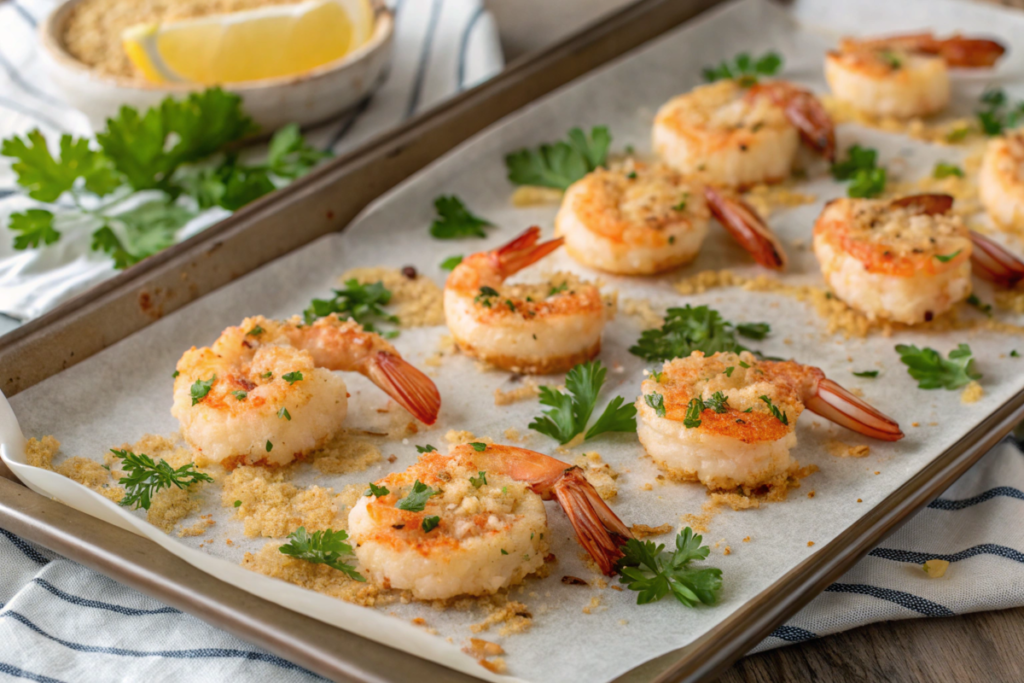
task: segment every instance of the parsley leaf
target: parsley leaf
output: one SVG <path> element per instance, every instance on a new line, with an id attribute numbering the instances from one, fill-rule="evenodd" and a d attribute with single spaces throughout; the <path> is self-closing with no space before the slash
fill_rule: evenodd
<path id="1" fill-rule="evenodd" d="M 854 376 L 866 378 L 876 378 L 879 374 L 879 370 L 871 370 L 867 371 L 851 371 Z"/>
<path id="2" fill-rule="evenodd" d="M 488 286 L 484 286 L 479 289 L 479 294 L 474 298 L 474 302 L 480 304 L 485 307 L 490 308 L 492 305 L 491 299 L 500 296 L 499 292 Z"/>
<path id="3" fill-rule="evenodd" d="M 214 382 L 216 379 L 216 375 L 212 375 L 209 380 L 196 380 L 191 386 L 190 392 L 192 401 L 191 405 L 196 405 L 206 397 L 210 391 Z"/>
<path id="4" fill-rule="evenodd" d="M 378 486 L 374 483 L 370 483 L 368 490 L 364 494 L 364 496 L 368 496 L 381 497 L 389 495 L 390 491 L 386 487 L 382 486 Z"/>
<path id="5" fill-rule="evenodd" d="M 479 471 L 477 477 L 470 477 L 469 480 L 472 485 L 476 488 L 480 488 L 482 486 L 487 484 L 486 473 L 485 471 Z"/>
<path id="6" fill-rule="evenodd" d="M 417 445 L 416 449 L 418 453 L 426 453 L 435 452 L 437 449 L 428 443 L 427 445 L 421 447 Z"/>
<path id="7" fill-rule="evenodd" d="M 1012 106 L 1004 91 L 1000 89 L 991 89 L 984 92 L 980 99 L 983 108 L 976 112 L 983 132 L 989 136 L 995 136 L 1001 134 L 1005 129 L 1016 128 L 1024 118 L 1024 102 L 1019 102 Z"/>
<path id="8" fill-rule="evenodd" d="M 247 392 L 243 390 L 236 390 L 231 392 L 230 392 L 237 400 L 241 401 L 247 399 Z"/>
<path id="9" fill-rule="evenodd" d="M 664 397 L 661 393 L 644 394 L 644 400 L 647 405 L 654 410 L 658 417 L 665 417 L 666 411 L 664 404 Z"/>
<path id="10" fill-rule="evenodd" d="M 758 76 L 770 76 L 776 74 L 782 66 L 783 62 L 782 56 L 771 50 L 755 60 L 747 53 L 738 53 L 732 62 L 723 61 L 717 66 L 703 68 L 703 76 L 706 82 L 711 82 L 728 79 L 735 79 L 740 80 L 742 85 L 749 86 L 758 83 Z"/>
<path id="11" fill-rule="evenodd" d="M 59 158 L 52 157 L 45 136 L 36 128 L 28 133 L 25 139 L 17 136 L 4 140 L 0 150 L 0 155 L 16 158 L 11 168 L 18 175 L 18 184 L 28 190 L 28 196 L 39 201 L 54 202 L 64 193 L 72 189 L 79 178 L 83 178 L 86 189 L 99 196 L 107 195 L 120 185 L 120 181 L 110 162 L 101 152 L 90 149 L 89 140 L 82 138 L 76 139 L 67 134 L 61 135 Z"/>
<path id="12" fill-rule="evenodd" d="M 304 313 L 305 324 L 312 324 L 316 319 L 337 313 L 340 318 L 348 318 L 362 325 L 364 330 L 371 332 L 380 332 L 374 325 L 379 322 L 399 323 L 398 317 L 387 312 L 382 307 L 390 302 L 392 294 L 380 281 L 362 286 L 356 279 L 346 280 L 344 289 L 335 290 L 333 299 L 314 299 Z"/>
<path id="13" fill-rule="evenodd" d="M 949 262 L 955 258 L 961 253 L 962 249 L 954 252 L 950 254 L 945 255 L 935 254 L 934 257 L 939 261 L 943 263 Z"/>
<path id="14" fill-rule="evenodd" d="M 294 371 L 282 375 L 282 379 L 283 379 L 290 385 L 303 380 L 303 375 L 301 371 Z"/>
<path id="15" fill-rule="evenodd" d="M 993 317 L 992 308 L 992 304 L 987 304 L 981 301 L 975 294 L 971 294 L 966 300 L 968 304 L 976 308 L 988 317 Z"/>
<path id="16" fill-rule="evenodd" d="M 688 429 L 698 428 L 702 424 L 701 415 L 705 407 L 701 397 L 694 397 L 689 401 L 686 413 L 684 417 L 684 426 Z"/>
<path id="17" fill-rule="evenodd" d="M 885 169 L 877 166 L 877 150 L 866 148 L 854 144 L 847 151 L 847 159 L 832 165 L 831 172 L 834 178 L 839 181 L 852 181 L 848 187 L 847 192 L 848 196 L 854 198 L 868 198 L 878 196 L 884 189 L 887 179 L 887 173 Z"/>
<path id="18" fill-rule="evenodd" d="M 689 356 L 693 351 L 699 350 L 710 356 L 718 351 L 738 353 L 747 349 L 736 340 L 732 324 L 724 321 L 719 313 L 705 305 L 693 308 L 688 304 L 683 308 L 670 308 L 666 313 L 665 322 L 661 328 L 644 331 L 636 344 L 629 349 L 631 353 L 650 361 L 662 361 Z M 740 333 L 755 337 L 763 331 L 766 335 L 770 327 L 764 323 L 741 324 L 744 330 Z"/>
<path id="19" fill-rule="evenodd" d="M 213 481 L 212 477 L 195 469 L 195 463 L 188 463 L 176 469 L 163 460 L 156 462 L 146 454 L 136 454 L 130 450 L 121 450 L 111 449 L 111 453 L 121 460 L 121 467 L 127 476 L 120 478 L 118 482 L 126 488 L 126 496 L 119 502 L 122 506 L 139 508 L 150 510 L 152 496 L 161 490 L 173 486 L 182 490 L 196 483 Z"/>
<path id="20" fill-rule="evenodd" d="M 277 188 L 267 170 L 261 167 L 245 166 L 239 163 L 236 155 L 228 155 L 218 166 L 187 175 L 182 180 L 181 187 L 188 195 L 193 197 L 201 209 L 219 206 L 233 212 L 273 191 Z"/>
<path id="21" fill-rule="evenodd" d="M 288 421 L 291 421 L 291 416 L 287 408 L 283 407 L 278 410 L 277 416 Z"/>
<path id="22" fill-rule="evenodd" d="M 440 264 L 440 268 L 444 270 L 451 271 L 461 263 L 463 259 L 463 255 L 456 255 L 450 257 L 446 259 Z"/>
<path id="23" fill-rule="evenodd" d="M 598 395 L 607 375 L 607 369 L 597 360 L 580 364 L 571 369 L 566 377 L 566 394 L 544 386 L 540 387 L 540 403 L 553 408 L 531 422 L 529 428 L 551 437 L 564 444 L 585 431 L 596 404 Z M 593 427 L 585 435 L 586 440 L 601 433 L 615 431 L 631 431 L 635 429 L 635 405 L 624 406 L 621 397 L 617 397 L 607 407 Z"/>
<path id="24" fill-rule="evenodd" d="M 308 534 L 304 526 L 300 526 L 296 531 L 289 535 L 289 543 L 279 547 L 279 551 L 283 554 L 312 563 L 326 565 L 343 572 L 352 579 L 362 582 L 366 581 L 365 577 L 358 573 L 353 566 L 342 561 L 341 557 L 353 555 L 353 550 L 351 545 L 345 542 L 348 538 L 347 532 L 343 530 L 337 532 L 331 529 L 315 532 Z"/>
<path id="25" fill-rule="evenodd" d="M 900 359 L 908 368 L 908 374 L 917 381 L 919 388 L 928 390 L 942 388 L 953 391 L 983 376 L 975 371 L 971 348 L 966 344 L 960 343 L 958 347 L 950 352 L 947 359 L 943 359 L 937 351 L 928 347 L 921 349 L 914 345 L 896 345 L 896 350 L 900 355 Z"/>
<path id="26" fill-rule="evenodd" d="M 762 395 L 758 397 L 761 401 L 765 402 L 772 415 L 784 425 L 789 425 L 788 418 L 786 413 L 773 404 L 771 398 L 765 395 Z"/>
<path id="27" fill-rule="evenodd" d="M 271 173 L 282 178 L 294 179 L 306 174 L 321 161 L 332 156 L 331 152 L 324 152 L 313 147 L 306 142 L 297 124 L 292 123 L 281 128 L 274 134 L 269 143 L 267 165 Z"/>
<path id="28" fill-rule="evenodd" d="M 701 603 L 713 606 L 717 601 L 722 586 L 721 569 L 707 567 L 698 569 L 690 566 L 694 562 L 706 560 L 710 552 L 708 546 L 702 546 L 702 536 L 693 534 L 691 528 L 687 527 L 676 536 L 676 547 L 673 553 L 664 553 L 664 545 L 630 538 L 622 548 L 624 555 L 617 564 L 621 583 L 631 590 L 638 591 L 637 604 L 646 604 L 657 601 L 670 594 L 686 607 L 694 607 Z"/>
<path id="29" fill-rule="evenodd" d="M 721 391 L 716 391 L 704 404 L 705 409 L 712 409 L 715 413 L 722 414 L 727 412 L 727 408 L 728 396 L 724 395 Z"/>
<path id="30" fill-rule="evenodd" d="M 430 227 L 430 235 L 439 239 L 455 239 L 469 237 L 487 237 L 483 227 L 493 225 L 490 221 L 472 214 L 458 197 L 452 196 L 441 196 L 435 199 L 434 204 L 437 215 Z"/>
<path id="31" fill-rule="evenodd" d="M 415 512 L 419 512 L 423 510 L 429 498 L 440 493 L 440 491 L 431 488 L 416 479 L 412 489 L 407 495 L 396 503 L 396 508 L 407 511 Z"/>
<path id="32" fill-rule="evenodd" d="M 607 153 L 612 139 L 607 127 L 599 126 L 591 129 L 589 139 L 580 128 L 574 128 L 568 132 L 568 142 L 560 141 L 550 144 L 543 144 L 535 151 L 524 149 L 508 154 L 505 159 L 509 180 L 516 185 L 539 186 L 564 190 L 588 173 L 606 165 Z"/>
<path id="33" fill-rule="evenodd" d="M 470 442 L 469 445 L 475 450 L 473 451 L 482 452 L 486 450 L 487 446 L 485 443 L 479 442 Z"/>
<path id="34" fill-rule="evenodd" d="M 421 525 L 422 530 L 426 533 L 428 533 L 438 526 L 440 521 L 440 516 L 428 516 L 423 518 Z"/>
<path id="35" fill-rule="evenodd" d="M 32 208 L 20 213 L 11 213 L 9 227 L 15 233 L 21 233 L 14 239 L 14 248 L 19 250 L 51 244 L 59 240 L 62 234 L 53 227 L 54 214 L 46 210 Z"/>
<path id="36" fill-rule="evenodd" d="M 770 332 L 770 324 L 761 322 L 763 323 L 741 323 L 736 326 L 736 331 L 742 336 L 757 340 L 763 340 Z"/>
<path id="37" fill-rule="evenodd" d="M 936 179 L 941 179 L 952 176 L 963 178 L 964 174 L 961 168 L 957 165 L 944 162 L 937 162 L 933 170 L 933 177 Z"/>

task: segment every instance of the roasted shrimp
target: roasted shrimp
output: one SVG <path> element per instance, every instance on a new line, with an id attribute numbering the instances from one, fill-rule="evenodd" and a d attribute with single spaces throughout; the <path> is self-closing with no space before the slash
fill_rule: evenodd
<path id="1" fill-rule="evenodd" d="M 813 247 L 826 281 L 838 298 L 870 318 L 912 324 L 928 321 L 970 296 L 972 270 L 985 279 L 1009 286 L 1024 278 L 1024 265 L 994 242 L 968 229 L 959 216 L 950 212 L 953 201 L 947 194 L 911 195 L 897 200 L 837 199 L 827 204 L 814 227 Z"/>
<path id="2" fill-rule="evenodd" d="M 785 264 L 785 255 L 781 245 L 754 210 L 731 192 L 718 190 L 697 180 L 687 180 L 678 172 L 663 164 L 649 164 L 628 160 L 621 165 L 592 172 L 568 188 L 555 221 L 555 234 L 564 238 L 567 252 L 580 263 L 607 272 L 624 275 L 646 275 L 667 271 L 692 261 L 697 255 L 707 233 L 710 216 L 714 216 L 762 266 L 781 269 Z"/>
<path id="3" fill-rule="evenodd" d="M 461 351 L 503 369 L 530 374 L 543 374 L 567 371 L 577 364 L 592 359 L 599 353 L 604 325 L 615 313 L 615 299 L 602 297 L 598 287 L 567 273 L 556 273 L 540 284 L 504 285 L 506 278 L 537 261 L 561 246 L 563 239 L 557 239 L 538 244 L 540 229 L 534 226 L 498 250 L 474 254 L 464 259 L 449 275 L 444 292 L 444 308 L 448 327 Z"/>
<path id="4" fill-rule="evenodd" d="M 1012 130 L 988 142 L 984 153 L 978 179 L 978 189 L 980 198 L 990 218 L 998 225 L 1004 228 L 1024 227 L 1024 154 L 1024 130 Z"/>
<path id="5" fill-rule="evenodd" d="M 950 81 L 947 67 L 976 68 L 992 67 L 1005 51 L 1003 46 L 991 40 L 966 38 L 956 35 L 946 39 L 937 39 L 930 32 L 864 40 L 843 39 L 838 50 L 827 52 L 825 60 L 825 75 L 834 96 L 865 113 L 879 117 L 911 118 L 931 114 L 944 109 L 950 98 Z"/>
<path id="6" fill-rule="evenodd" d="M 245 319 L 240 326 L 227 328 L 211 347 L 189 349 L 178 362 L 172 415 L 181 421 L 182 437 L 208 461 L 231 467 L 241 464 L 283 465 L 319 446 L 338 430 L 347 413 L 347 385 L 334 370 L 362 373 L 423 423 L 434 424 L 440 405 L 440 395 L 431 380 L 403 359 L 388 342 L 351 321 L 342 321 L 332 315 L 302 326 L 297 319 L 281 322 L 258 316 Z"/>
<path id="7" fill-rule="evenodd" d="M 725 80 L 696 88 L 665 103 L 656 114 L 653 129 L 653 145 L 656 152 L 666 163 L 687 176 L 697 175 L 713 185 L 742 188 L 760 183 L 781 181 L 790 174 L 800 140 L 832 162 L 835 155 L 834 125 L 824 108 L 812 93 L 786 81 L 773 81 L 746 87 L 738 81 Z"/>
<path id="8" fill-rule="evenodd" d="M 638 437 L 647 452 L 663 470 L 680 480 L 699 481 L 712 490 L 734 490 L 741 487 L 748 492 L 780 482 L 795 465 L 788 452 L 796 445 L 795 423 L 805 408 L 849 429 L 881 440 L 894 441 L 904 437 L 897 424 L 826 377 L 820 369 L 790 361 L 782 362 L 758 360 L 752 353 L 719 353 L 706 357 L 698 350 L 689 357 L 671 360 L 642 383 L 642 394 L 636 401 Z"/>
<path id="9" fill-rule="evenodd" d="M 454 447 L 449 455 L 431 451 L 404 472 L 393 473 L 375 483 L 377 493 L 364 496 L 349 514 L 349 530 L 362 571 L 377 585 L 411 591 L 414 597 L 425 600 L 444 599 L 460 595 L 486 595 L 515 584 L 542 566 L 551 541 L 543 500 L 556 499 L 574 527 L 579 541 L 605 574 L 611 575 L 622 553 L 619 547 L 633 536 L 576 468 L 538 452 L 502 445 L 466 444 Z"/>

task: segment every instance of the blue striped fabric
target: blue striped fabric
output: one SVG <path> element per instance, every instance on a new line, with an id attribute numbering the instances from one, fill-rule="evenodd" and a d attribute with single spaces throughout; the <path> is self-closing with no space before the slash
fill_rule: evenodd
<path id="1" fill-rule="evenodd" d="M 790 643 L 800 642 L 877 621 L 942 616 L 1024 605 L 1024 529 L 1018 522 L 1024 510 L 1024 459 L 1019 443 L 1009 438 L 994 449 L 938 499 L 931 503 L 786 624 L 778 628 L 753 651 L 758 652 Z M 944 578 L 930 578 L 920 567 L 931 558 L 951 562 Z"/>
<path id="2" fill-rule="evenodd" d="M 306 133 L 314 145 L 340 154 L 497 73 L 503 66 L 496 25 L 480 0 L 392 0 L 396 12 L 395 49 L 388 77 L 372 96 L 336 119 Z M 91 132 L 84 116 L 63 104 L 58 93 L 49 86 L 38 52 L 36 27 L 57 0 L 0 0 L 0 139 L 39 128 L 49 136 L 67 131 L 81 136 Z M 59 245 L 40 252 L 16 252 L 7 237 L 0 238 L 0 313 L 21 320 L 32 319 L 75 294 L 115 274 L 108 257 L 91 252 L 87 234 L 68 249 L 71 238 L 66 234 Z M 19 191 L 8 163 L 0 160 L 0 225 L 6 224 L 8 215 L 35 205 Z M 179 238 L 188 237 L 227 215 L 217 208 L 199 217 L 179 232 Z"/>

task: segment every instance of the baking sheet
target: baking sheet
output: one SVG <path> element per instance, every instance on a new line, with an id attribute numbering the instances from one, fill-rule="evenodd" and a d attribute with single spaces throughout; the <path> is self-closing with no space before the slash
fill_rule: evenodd
<path id="1" fill-rule="evenodd" d="M 254 313 L 284 317 L 302 310 L 312 297 L 325 295 L 341 271 L 359 265 L 414 265 L 441 283 L 444 274 L 435 266 L 448 255 L 498 246 L 534 222 L 550 234 L 556 207 L 512 208 L 502 158 L 507 151 L 561 137 L 569 127 L 608 124 L 615 138 L 613 149 L 649 150 L 649 126 L 658 104 L 698 83 L 701 68 L 745 50 L 756 54 L 775 48 L 787 58 L 784 76 L 824 92 L 820 58 L 834 36 L 797 30 L 790 15 L 767 3 L 747 0 L 715 12 L 531 106 L 452 153 L 382 199 L 343 233 L 322 239 L 243 278 L 78 365 L 11 399 L 24 431 L 31 435 L 53 434 L 63 442 L 62 454 L 100 458 L 108 447 L 151 433 L 170 433 L 178 427 L 170 415 L 171 370 L 184 348 L 210 343 L 224 327 Z M 710 303 L 732 321 L 771 321 L 774 333 L 757 347 L 770 355 L 790 356 L 819 366 L 847 387 L 862 387 L 868 400 L 901 421 L 909 437 L 896 445 L 869 442 L 809 414 L 801 419 L 796 459 L 821 466 L 786 502 L 743 513 L 723 512 L 712 521 L 708 542 L 723 540 L 708 562 L 726 573 L 722 604 L 691 611 L 669 602 L 637 607 L 634 593 L 563 586 L 561 575 L 593 576 L 582 564 L 569 526 L 556 508 L 548 508 L 557 565 L 547 580 L 529 580 L 520 596 L 535 617 L 531 631 L 505 639 L 482 633 L 507 649 L 510 673 L 528 681 L 609 680 L 644 661 L 690 642 L 826 543 L 1024 386 L 1016 361 L 1005 356 L 1016 341 L 1008 336 L 962 333 L 900 335 L 899 342 L 926 344 L 945 351 L 967 340 L 978 355 L 986 394 L 980 403 L 961 405 L 958 392 L 919 392 L 891 349 L 897 340 L 878 337 L 850 342 L 823 336 L 823 323 L 802 304 L 776 295 L 720 290 L 683 298 L 670 287 L 677 278 L 706 269 L 728 267 L 742 274 L 760 273 L 721 231 L 713 231 L 696 265 L 655 281 L 603 277 L 624 298 L 649 298 L 657 306 Z M 245 540 L 229 509 L 216 508 L 217 490 L 205 493 L 218 524 L 204 537 L 181 540 L 156 531 L 138 517 L 55 474 L 27 467 L 1 421 L 5 461 L 33 488 L 97 516 L 150 537 L 198 567 L 271 600 L 327 622 L 486 679 L 496 678 L 457 650 L 482 613 L 440 612 L 423 605 L 390 606 L 377 612 L 330 600 L 237 567 L 244 551 L 257 551 L 267 539 Z M 449 358 L 435 378 L 445 400 L 438 426 L 390 449 L 398 461 L 348 476 L 316 478 L 317 485 L 335 487 L 374 479 L 416 461 L 415 444 L 443 445 L 447 429 L 465 429 L 500 440 L 508 425 L 523 431 L 540 409 L 535 400 L 497 408 L 489 400 L 495 388 L 511 389 L 506 372 L 478 373 L 469 358 Z M 597 451 L 621 473 L 615 509 L 627 523 L 678 524 L 680 514 L 698 512 L 706 496 L 698 485 L 657 484 L 657 472 L 631 434 L 597 438 L 575 452 Z M 925 2 L 901 5 L 901 23 L 872 28 L 984 29 L 1007 38 L 1022 19 L 993 10 L 954 3 Z M 786 282 L 821 282 L 812 255 L 791 243 L 807 239 L 822 202 L 844 191 L 823 177 L 800 189 L 819 196 L 819 203 L 776 214 L 770 222 L 787 243 L 792 262 Z M 486 241 L 439 242 L 426 235 L 435 195 L 454 192 L 498 225 Z M 601 359 L 612 368 L 604 397 L 637 395 L 645 363 L 627 352 L 641 330 L 638 321 L 622 316 L 607 330 Z M 882 149 L 883 162 L 898 156 L 906 160 L 908 178 L 927 174 L 936 160 L 956 161 L 960 156 L 954 148 L 933 149 L 907 139 L 849 126 L 840 129 L 840 148 L 857 141 Z M 345 375 L 354 399 L 347 425 L 373 429 L 386 398 L 359 376 Z M 395 343 L 412 363 L 422 363 L 446 329 L 405 330 Z M 823 1 L 797 3 L 796 14 L 843 32 L 854 30 Z M 872 455 L 864 459 L 836 459 L 826 453 L 825 443 L 833 438 L 872 445 Z M 956 82 L 961 111 L 968 110 L 990 78 L 973 76 Z M 561 269 L 596 276 L 557 253 L 517 279 L 535 279 L 540 272 Z M 409 624 L 418 615 L 454 643 L 450 644 Z M 1012 79 L 1022 63 L 1012 52 L 998 72 Z M 554 442 L 536 434 L 525 446 L 553 454 Z M 883 373 L 876 381 L 855 379 L 848 371 L 877 368 Z M 209 537 L 217 542 L 200 552 L 195 546 Z M 601 606 L 583 614 L 596 595 Z M 979 286 L 979 296 L 991 301 L 987 288 Z"/>

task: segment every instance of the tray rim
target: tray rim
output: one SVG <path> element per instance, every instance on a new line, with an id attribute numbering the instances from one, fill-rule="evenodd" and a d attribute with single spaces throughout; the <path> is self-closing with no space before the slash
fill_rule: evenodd
<path id="1" fill-rule="evenodd" d="M 228 219 L 72 299 L 0 339 L 0 368 L 11 370 L 9 360 L 58 353 L 61 345 L 74 346 L 74 327 L 113 310 L 127 298 L 146 291 L 146 283 L 170 269 L 193 267 L 276 209 L 298 203 L 340 178 L 380 161 L 399 158 L 417 141 L 464 109 L 483 108 L 506 88 L 528 90 L 525 99 L 463 135 L 447 148 L 404 159 L 407 166 L 347 216 L 322 234 L 344 228 L 372 199 L 502 117 L 724 2 L 720 0 L 640 0 L 546 49 L 515 61 L 500 75 L 346 154 L 292 185 L 244 208 Z M 0 521 L 4 528 L 198 617 L 333 680 L 398 681 L 430 671 L 431 681 L 480 680 L 325 624 L 237 589 L 195 568 L 152 542 L 30 491 L 0 462 L 0 491 Z M 1024 393 L 1014 395 L 941 455 L 831 541 L 692 643 L 640 665 L 615 679 L 613 683 L 644 681 L 711 681 L 812 599 L 863 556 L 962 475 L 1024 417 Z M 48 363 L 49 373 L 25 384 L 0 376 L 0 390 L 13 394 L 84 359 L 160 318 L 143 316 L 85 353 L 65 355 L 59 364 Z M 564 66 L 575 59 L 587 66 L 568 70 L 569 76 L 531 88 L 524 82 L 552 64 Z M 244 270 L 167 306 L 167 314 L 249 271 Z M 689 17 L 661 24 L 655 31 L 644 30 L 642 23 L 662 15 L 673 17 L 689 12 Z M 123 552 L 126 538 L 146 548 L 130 561 Z M 339 639 L 355 639 L 346 657 L 336 657 Z M 300 244 L 256 263 L 250 270 L 298 248 Z M 627 38 L 612 36 L 625 25 L 636 30 Z M 383 671 L 367 664 L 380 661 L 382 651 L 389 670 Z M 211 584 L 209 589 L 196 593 L 193 580 Z M 279 623 L 306 630 L 302 638 Z M 98 536 L 109 539 L 85 544 L 81 538 Z M 673 15 L 671 4 L 686 9 Z"/>

